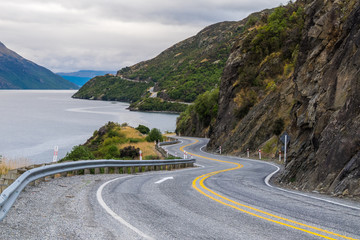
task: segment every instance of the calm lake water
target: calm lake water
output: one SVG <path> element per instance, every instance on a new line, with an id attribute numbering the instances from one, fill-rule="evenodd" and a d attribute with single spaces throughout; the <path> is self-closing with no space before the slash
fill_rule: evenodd
<path id="1" fill-rule="evenodd" d="M 73 99 L 71 97 L 76 91 L 64 90 L 0 90 L 0 155 L 13 159 L 24 158 L 28 159 L 30 163 L 38 163 L 51 162 L 54 154 L 54 146 L 58 146 L 59 150 L 58 157 L 62 158 L 71 150 L 73 146 L 84 143 L 88 138 L 92 136 L 93 132 L 109 121 L 121 123 L 127 123 L 132 126 L 136 127 L 140 124 L 146 125 L 150 128 L 159 128 L 162 132 L 169 131 L 174 131 L 176 126 L 176 119 L 179 115 L 173 114 L 154 113 L 132 112 L 125 109 L 130 105 L 128 103 L 96 101 Z"/>

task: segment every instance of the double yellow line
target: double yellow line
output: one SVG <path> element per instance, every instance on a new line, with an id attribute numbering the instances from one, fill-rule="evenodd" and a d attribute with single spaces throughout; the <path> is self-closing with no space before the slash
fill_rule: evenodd
<path id="1" fill-rule="evenodd" d="M 321 237 L 327 239 L 338 239 L 337 237 L 345 239 L 356 240 L 356 239 L 342 235 L 336 233 L 312 226 L 298 222 L 293 220 L 278 216 L 247 205 L 242 204 L 219 194 L 210 189 L 205 186 L 204 181 L 210 177 L 224 172 L 240 169 L 244 165 L 234 162 L 225 161 L 217 159 L 210 158 L 192 153 L 189 153 L 194 156 L 210 160 L 215 161 L 236 165 L 236 167 L 231 168 L 212 172 L 202 175 L 194 179 L 192 183 L 192 187 L 205 196 L 219 203 L 255 217 L 281 225 L 305 232 L 313 235 Z M 183 152 L 185 147 L 198 143 L 200 141 L 195 140 L 195 142 L 185 145 L 179 149 Z M 332 237 L 321 234 L 322 232 L 335 237 Z M 320 233 L 314 232 L 307 229 L 311 229 L 320 232 Z M 250 212 L 250 210 L 254 212 Z M 279 221 L 282 220 L 283 222 Z"/>

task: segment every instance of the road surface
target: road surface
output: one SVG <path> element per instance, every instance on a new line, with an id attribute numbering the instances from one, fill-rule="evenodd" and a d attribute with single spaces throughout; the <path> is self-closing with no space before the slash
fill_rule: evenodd
<path id="1" fill-rule="evenodd" d="M 198 167 L 174 171 L 165 171 L 127 175 L 95 175 L 85 184 L 75 182 L 84 177 L 76 176 L 72 182 L 67 179 L 67 183 L 49 198 L 59 199 L 49 204 L 50 208 L 41 205 L 43 219 L 59 219 L 52 223 L 51 231 L 43 231 L 49 226 L 41 223 L 41 216 L 30 217 L 20 210 L 22 199 L 20 199 L 15 211 L 10 211 L 8 216 L 0 226 L 10 236 L 14 236 L 10 229 L 21 231 L 20 225 L 31 226 L 24 221 L 43 226 L 42 234 L 49 238 L 64 239 L 68 238 L 77 239 L 246 239 L 360 239 L 360 207 L 359 203 L 314 194 L 294 192 L 271 186 L 268 182 L 269 176 L 278 170 L 277 166 L 263 162 L 209 154 L 202 151 L 201 147 L 205 145 L 208 140 L 191 138 L 180 138 L 183 143 L 166 147 L 169 151 L 181 156 L 184 149 L 197 160 Z M 44 194 L 51 185 L 51 181 L 39 187 Z M 27 239 L 36 239 L 36 232 L 28 233 Z M 35 200 L 23 197 L 36 208 L 36 193 Z M 26 194 L 34 190 L 28 187 Z M 83 216 L 71 213 L 82 212 Z M 76 223 L 81 226 L 70 227 Z M 73 196 L 64 198 L 64 194 Z M 25 220 L 21 214 L 28 216 Z M 0 239 L 5 239 L 0 233 Z M 58 206 L 61 199 L 62 205 Z"/>

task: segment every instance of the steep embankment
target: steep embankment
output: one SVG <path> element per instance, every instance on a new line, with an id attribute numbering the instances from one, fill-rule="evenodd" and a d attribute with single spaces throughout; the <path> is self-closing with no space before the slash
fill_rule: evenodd
<path id="1" fill-rule="evenodd" d="M 272 16 L 268 17 L 265 26 L 258 22 L 256 29 L 239 39 L 228 60 L 222 78 L 219 97 L 219 110 L 209 146 L 213 151 L 221 145 L 224 152 L 242 154 L 249 148 L 253 151 L 261 148 L 271 155 L 277 153 L 281 146 L 277 136 L 286 130 L 291 137 L 288 159 L 285 169 L 277 181 L 300 188 L 338 194 L 360 196 L 360 99 L 358 95 L 360 88 L 359 76 L 360 62 L 360 9 L 359 2 L 354 0 L 329 1 L 318 0 L 314 1 L 299 1 L 284 7 L 286 13 L 295 8 L 305 10 L 296 12 L 303 16 L 304 23 L 301 29 L 296 29 L 291 21 L 292 14 L 278 15 L 277 20 Z M 266 48 L 262 48 L 273 36 L 283 36 L 283 32 L 286 36 L 280 40 L 280 47 L 275 49 L 270 45 Z M 270 26 L 280 22 L 287 22 L 287 26 L 277 35 Z M 268 29 L 269 35 L 261 41 L 257 41 L 259 34 Z M 289 31 L 300 32 L 299 39 L 286 35 Z M 264 54 L 251 57 L 252 53 L 248 49 L 255 51 L 263 49 Z M 254 67 L 243 71 L 250 59 L 254 61 Z M 276 69 L 275 66 L 279 66 L 277 74 L 268 74 L 267 69 Z M 290 65 L 296 66 L 291 71 L 287 71 Z M 287 49 L 292 49 L 291 54 L 285 54 Z M 247 40 L 251 33 L 254 37 Z"/>
<path id="2" fill-rule="evenodd" d="M 22 57 L 16 53 L 8 49 L 5 45 L 0 42 L 0 89 L 78 89 L 78 86 L 55 74 L 49 70 L 34 63 Z"/>
<path id="3" fill-rule="evenodd" d="M 347 194 L 360 196 L 360 83 L 359 79 L 360 69 L 360 5 L 358 1 L 337 1 L 336 3 L 320 1 L 313 2 L 307 9 L 306 31 L 303 35 L 297 67 L 294 76 L 296 102 L 291 112 L 292 120 L 289 130 L 294 139 L 291 145 L 290 152 L 291 160 L 286 167 L 286 171 L 281 175 L 280 180 L 302 188 L 347 195 Z"/>
<path id="4" fill-rule="evenodd" d="M 233 48 L 225 67 L 220 86 L 218 107 L 211 100 L 199 107 L 199 111 L 189 111 L 182 114 L 178 122 L 177 129 L 180 134 L 190 135 L 211 136 L 210 147 L 214 149 L 221 145 L 226 152 L 233 153 L 241 152 L 245 149 L 250 148 L 254 149 L 272 136 L 282 132 L 285 122 L 289 120 L 288 113 L 291 108 L 291 82 L 289 78 L 293 72 L 295 63 L 297 58 L 301 33 L 304 23 L 303 3 L 299 2 L 287 6 L 264 12 L 256 16 L 250 16 L 247 20 L 245 31 L 241 34 Z M 205 132 L 197 126 L 204 126 L 201 122 L 204 113 L 213 113 L 215 110 L 217 115 L 216 124 L 214 119 L 207 120 L 207 128 Z M 273 103 L 282 100 L 278 105 Z M 275 119 L 278 124 L 273 124 Z"/>

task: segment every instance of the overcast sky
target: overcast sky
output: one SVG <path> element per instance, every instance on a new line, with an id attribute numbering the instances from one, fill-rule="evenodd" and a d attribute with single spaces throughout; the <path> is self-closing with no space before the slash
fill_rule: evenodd
<path id="1" fill-rule="evenodd" d="M 180 41 L 194 35 L 206 26 L 223 21 L 241 20 L 253 12 L 268 8 L 272 8 L 289 2 L 282 0 L 128 0 L 0 0 L 0 40 L 9 48 L 24 57 L 55 72 L 64 71 L 75 71 L 83 69 L 100 70 L 116 70 L 156 56 L 162 51 Z"/>

